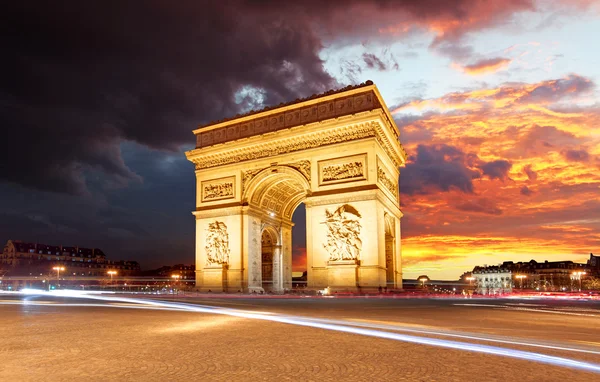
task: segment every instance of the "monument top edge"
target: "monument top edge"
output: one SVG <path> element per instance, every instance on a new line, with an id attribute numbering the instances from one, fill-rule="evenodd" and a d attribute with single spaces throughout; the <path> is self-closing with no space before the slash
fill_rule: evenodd
<path id="1" fill-rule="evenodd" d="M 317 102 L 322 101 L 333 96 L 338 97 L 342 96 L 349 92 L 355 93 L 356 91 L 367 90 L 370 88 L 376 88 L 375 84 L 370 80 L 368 80 L 363 83 L 355 85 L 351 85 L 338 89 L 332 89 L 322 93 L 312 95 L 308 97 L 298 99 L 288 102 L 266 107 L 259 110 L 252 110 L 243 114 L 238 114 L 232 117 L 228 117 L 223 119 L 199 125 L 197 129 L 193 131 L 195 134 L 218 127 L 230 124 L 243 119 L 260 117 L 263 114 L 269 114 L 272 112 L 277 112 L 287 108 L 293 108 L 303 106 L 302 104 L 312 102 L 310 101 Z M 378 94 L 378 90 L 374 93 Z"/>

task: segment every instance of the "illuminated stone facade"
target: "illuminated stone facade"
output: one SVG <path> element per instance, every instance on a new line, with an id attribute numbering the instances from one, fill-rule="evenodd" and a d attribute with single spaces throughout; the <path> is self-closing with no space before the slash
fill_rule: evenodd
<path id="1" fill-rule="evenodd" d="M 398 180 L 400 167 L 404 164 L 406 155 L 398 139 L 399 132 L 375 85 L 369 82 L 275 108 L 261 111 L 204 126 L 194 131 L 197 138 L 197 148 L 185 154 L 195 165 L 197 182 L 196 217 L 196 283 L 201 290 L 259 292 L 268 291 L 279 293 L 292 287 L 292 213 L 302 201 L 306 208 L 307 256 L 308 287 L 312 289 L 348 290 L 402 287 L 402 274 Z"/>

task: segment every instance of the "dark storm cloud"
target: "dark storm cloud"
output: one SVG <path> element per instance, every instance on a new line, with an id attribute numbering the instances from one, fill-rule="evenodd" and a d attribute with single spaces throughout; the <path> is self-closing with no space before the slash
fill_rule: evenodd
<path id="1" fill-rule="evenodd" d="M 590 158 L 590 156 L 588 152 L 584 149 L 579 149 L 581 150 L 567 150 L 562 152 L 562 153 L 566 160 L 573 162 L 588 162 Z"/>
<path id="2" fill-rule="evenodd" d="M 467 33 L 504 24 L 515 13 L 535 8 L 530 0 L 514 0 L 498 5 L 460 1 L 451 3 L 440 1 L 372 1 L 350 0 L 343 3 L 315 1 L 293 3 L 274 1 L 239 1 L 222 2 L 179 1 L 176 5 L 160 1 L 146 1 L 141 7 L 137 2 L 119 1 L 92 2 L 70 1 L 60 3 L 10 2 L 3 9 L 4 20 L 1 41 L 6 54 L 1 64 L 0 121 L 2 129 L 11 133 L 11 143 L 0 153 L 0 179 L 38 189 L 75 194 L 85 193 L 90 172 L 101 172 L 112 185 L 124 187 L 144 181 L 122 160 L 120 145 L 122 141 L 133 141 L 159 150 L 177 150 L 181 144 L 193 141 L 190 131 L 197 124 L 232 115 L 250 108 L 276 104 L 339 86 L 324 69 L 319 55 L 323 42 L 361 41 L 365 38 L 383 39 L 387 36 L 403 37 L 394 31 L 398 26 L 414 25 L 423 31 L 435 30 L 437 34 L 431 48 L 440 49 L 458 44 Z M 388 62 L 373 54 L 362 57 L 366 65 L 378 69 L 399 67 L 393 56 Z M 246 98 L 236 104 L 234 94 L 244 88 L 261 94 L 259 103 Z M 20 144 L 27 144 L 29 154 L 23 157 Z M 364 17 L 347 17 L 357 13 Z"/>
<path id="3" fill-rule="evenodd" d="M 145 2 L 143 8 L 133 2 L 73 2 L 63 5 L 11 3 L 4 7 L 4 31 L 1 41 L 6 54 L 1 62 L 0 123 L 11 138 L 0 154 L 0 179 L 39 189 L 76 194 L 87 192 L 86 177 L 92 172 L 99 171 L 111 179 L 112 184 L 124 186 L 142 181 L 123 161 L 120 148 L 121 141 L 132 141 L 160 150 L 177 150 L 181 144 L 193 142 L 191 131 L 197 124 L 237 113 L 244 105 L 235 104 L 234 94 L 245 86 L 264 90 L 264 104 L 274 104 L 326 90 L 337 85 L 324 70 L 318 54 L 321 44 L 306 22 L 254 11 L 251 6 L 237 7 L 234 3 L 178 2 L 176 6 L 162 2 Z"/>
<path id="4" fill-rule="evenodd" d="M 418 194 L 428 194 L 432 192 L 447 191 L 454 187 L 465 193 L 473 193 L 473 180 L 486 176 L 491 179 L 508 180 L 508 172 L 513 166 L 508 160 L 496 160 L 489 162 L 482 161 L 475 153 L 465 153 L 456 147 L 444 144 L 430 145 L 419 144 L 416 150 L 416 156 L 410 156 L 405 169 L 401 170 L 400 182 L 402 192 L 409 195 Z"/>
<path id="5" fill-rule="evenodd" d="M 486 175 L 491 179 L 497 179 L 504 180 L 508 178 L 508 171 L 511 169 L 512 165 L 509 161 L 505 160 L 496 160 L 494 161 L 488 162 L 481 165 L 480 167 L 484 175 Z"/>
<path id="6" fill-rule="evenodd" d="M 472 180 L 480 177 L 480 172 L 467 166 L 468 156 L 455 147 L 441 144 L 432 146 L 422 145 L 418 145 L 416 157 L 411 157 L 405 169 L 401 170 L 400 180 L 402 184 L 400 188 L 402 192 L 409 195 L 418 194 L 423 194 L 435 191 L 448 191 L 453 187 L 458 189 L 466 193 L 473 193 L 473 185 Z"/>

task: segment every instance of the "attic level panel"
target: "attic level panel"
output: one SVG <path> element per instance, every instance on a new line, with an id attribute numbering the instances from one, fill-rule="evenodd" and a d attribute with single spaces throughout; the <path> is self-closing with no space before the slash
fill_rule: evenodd
<path id="1" fill-rule="evenodd" d="M 197 148 L 202 148 L 235 140 L 263 134 L 310 123 L 371 110 L 382 107 L 374 91 L 371 89 L 345 96 L 341 93 L 339 98 L 326 99 L 321 102 L 312 102 L 308 101 L 299 103 L 295 109 L 293 105 L 280 107 L 285 111 L 277 112 L 278 109 L 256 114 L 256 118 L 250 119 L 239 117 L 243 122 L 235 123 L 235 118 L 231 123 L 221 127 L 210 129 L 210 126 L 206 126 L 207 131 L 200 131 L 197 135 Z"/>

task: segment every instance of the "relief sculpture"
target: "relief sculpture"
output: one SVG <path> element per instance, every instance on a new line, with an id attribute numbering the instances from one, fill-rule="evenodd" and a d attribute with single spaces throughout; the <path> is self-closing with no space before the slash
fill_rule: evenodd
<path id="1" fill-rule="evenodd" d="M 398 196 L 398 188 L 395 183 L 388 178 L 384 170 L 380 167 L 378 167 L 378 181 L 386 187 L 393 195 Z"/>
<path id="2" fill-rule="evenodd" d="M 207 255 L 207 266 L 218 264 L 227 264 L 229 260 L 229 255 L 230 251 L 229 246 L 229 237 L 227 231 L 227 226 L 222 222 L 215 221 L 214 223 L 209 223 L 209 227 L 207 231 L 207 235 L 205 248 Z"/>
<path id="3" fill-rule="evenodd" d="M 346 260 L 358 260 L 362 246 L 362 242 L 359 237 L 361 228 L 361 225 L 358 219 L 362 217 L 355 208 L 348 204 L 344 204 L 336 209 L 333 213 L 327 210 L 325 211 L 326 219 L 323 223 L 327 225 L 328 230 L 327 235 L 327 243 L 323 244 L 324 247 L 328 252 L 330 256 L 329 261 Z"/>
<path id="4" fill-rule="evenodd" d="M 324 182 L 347 179 L 357 178 L 361 178 L 364 176 L 363 167 L 363 162 L 359 161 L 341 164 L 330 165 L 323 167 L 322 172 L 322 181 Z"/>
<path id="5" fill-rule="evenodd" d="M 232 182 L 225 182 L 227 183 L 208 184 L 203 186 L 203 200 L 218 199 L 228 197 L 234 197 L 234 187 Z"/>

